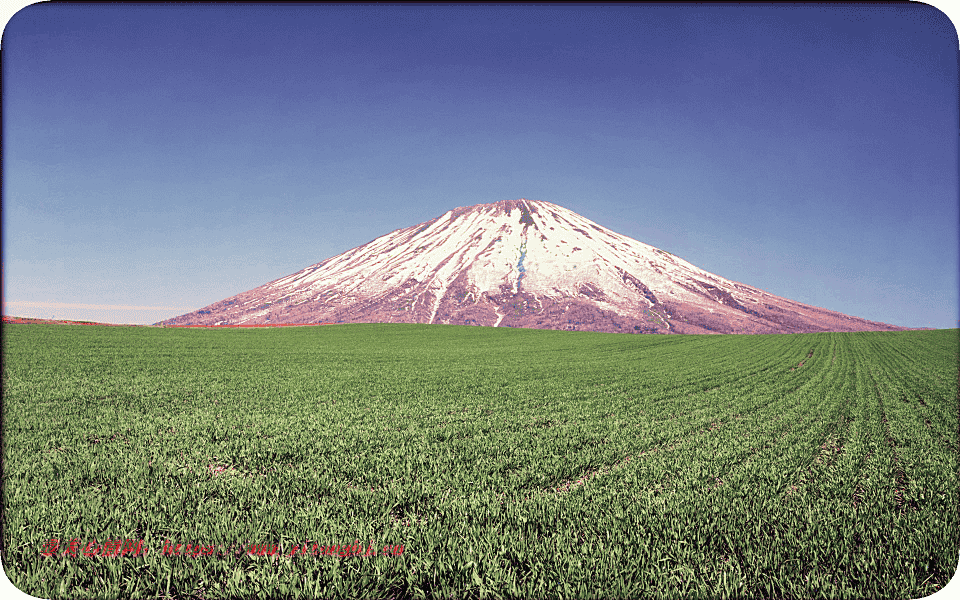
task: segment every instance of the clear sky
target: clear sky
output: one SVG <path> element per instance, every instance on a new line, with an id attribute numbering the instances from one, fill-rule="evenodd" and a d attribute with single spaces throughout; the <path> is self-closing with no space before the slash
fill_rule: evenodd
<path id="1" fill-rule="evenodd" d="M 708 271 L 790 299 L 873 320 L 911 327 L 958 327 L 958 38 L 950 18 L 929 5 L 726 5 L 487 7 L 72 5 L 34 4 L 14 15 L 3 32 L 3 314 L 151 324 L 237 294 L 458 206 L 524 197 L 557 203 L 621 234 L 667 250 Z"/>

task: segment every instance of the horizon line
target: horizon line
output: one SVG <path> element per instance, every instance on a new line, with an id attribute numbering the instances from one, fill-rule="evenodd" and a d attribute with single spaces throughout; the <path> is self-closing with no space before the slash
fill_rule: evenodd
<path id="1" fill-rule="evenodd" d="M 141 306 L 121 305 L 103 305 L 79 303 L 68 303 L 35 301 L 3 301 L 4 313 L 7 306 L 21 306 L 45 308 L 74 308 L 104 310 L 181 310 L 190 311 L 190 308 L 174 307 Z"/>

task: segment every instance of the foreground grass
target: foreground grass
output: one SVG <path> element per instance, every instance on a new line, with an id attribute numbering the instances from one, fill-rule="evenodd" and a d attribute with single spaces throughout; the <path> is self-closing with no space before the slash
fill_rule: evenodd
<path id="1" fill-rule="evenodd" d="M 957 373 L 958 335 L 953 331 L 745 336 L 649 336 L 416 325 L 357 325 L 255 330 L 211 330 L 3 325 L 3 565 L 14 585 L 33 596 L 74 598 L 369 597 L 624 597 L 918 598 L 934 593 L 953 577 L 960 545 Z M 373 556 L 327 556 L 324 549 L 358 543 Z M 147 549 L 109 557 L 118 540 Z M 162 552 L 183 543 L 179 556 Z"/>

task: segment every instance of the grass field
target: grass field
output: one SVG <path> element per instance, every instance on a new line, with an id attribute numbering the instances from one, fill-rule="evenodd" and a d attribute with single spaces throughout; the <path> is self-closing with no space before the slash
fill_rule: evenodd
<path id="1" fill-rule="evenodd" d="M 10 581 L 31 595 L 47 598 L 227 597 L 346 598 L 596 597 L 919 598 L 940 590 L 953 577 L 960 549 L 960 419 L 957 330 L 742 336 L 648 336 L 447 326 L 363 325 L 241 330 L 85 327 L 3 324 L 3 564 Z"/>

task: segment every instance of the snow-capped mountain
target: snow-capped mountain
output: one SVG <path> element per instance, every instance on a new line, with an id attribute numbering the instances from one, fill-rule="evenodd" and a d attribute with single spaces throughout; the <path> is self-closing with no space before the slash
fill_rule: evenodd
<path id="1" fill-rule="evenodd" d="M 904 328 L 866 320 L 784 299 L 705 271 L 669 253 L 611 231 L 571 211 L 548 202 L 519 199 L 457 208 L 422 224 L 398 230 L 305 269 L 185 315 L 161 322 L 165 325 L 225 325 L 262 323 L 395 322 L 499 326 L 639 333 L 765 333 L 874 330 L 899 330 Z"/>

